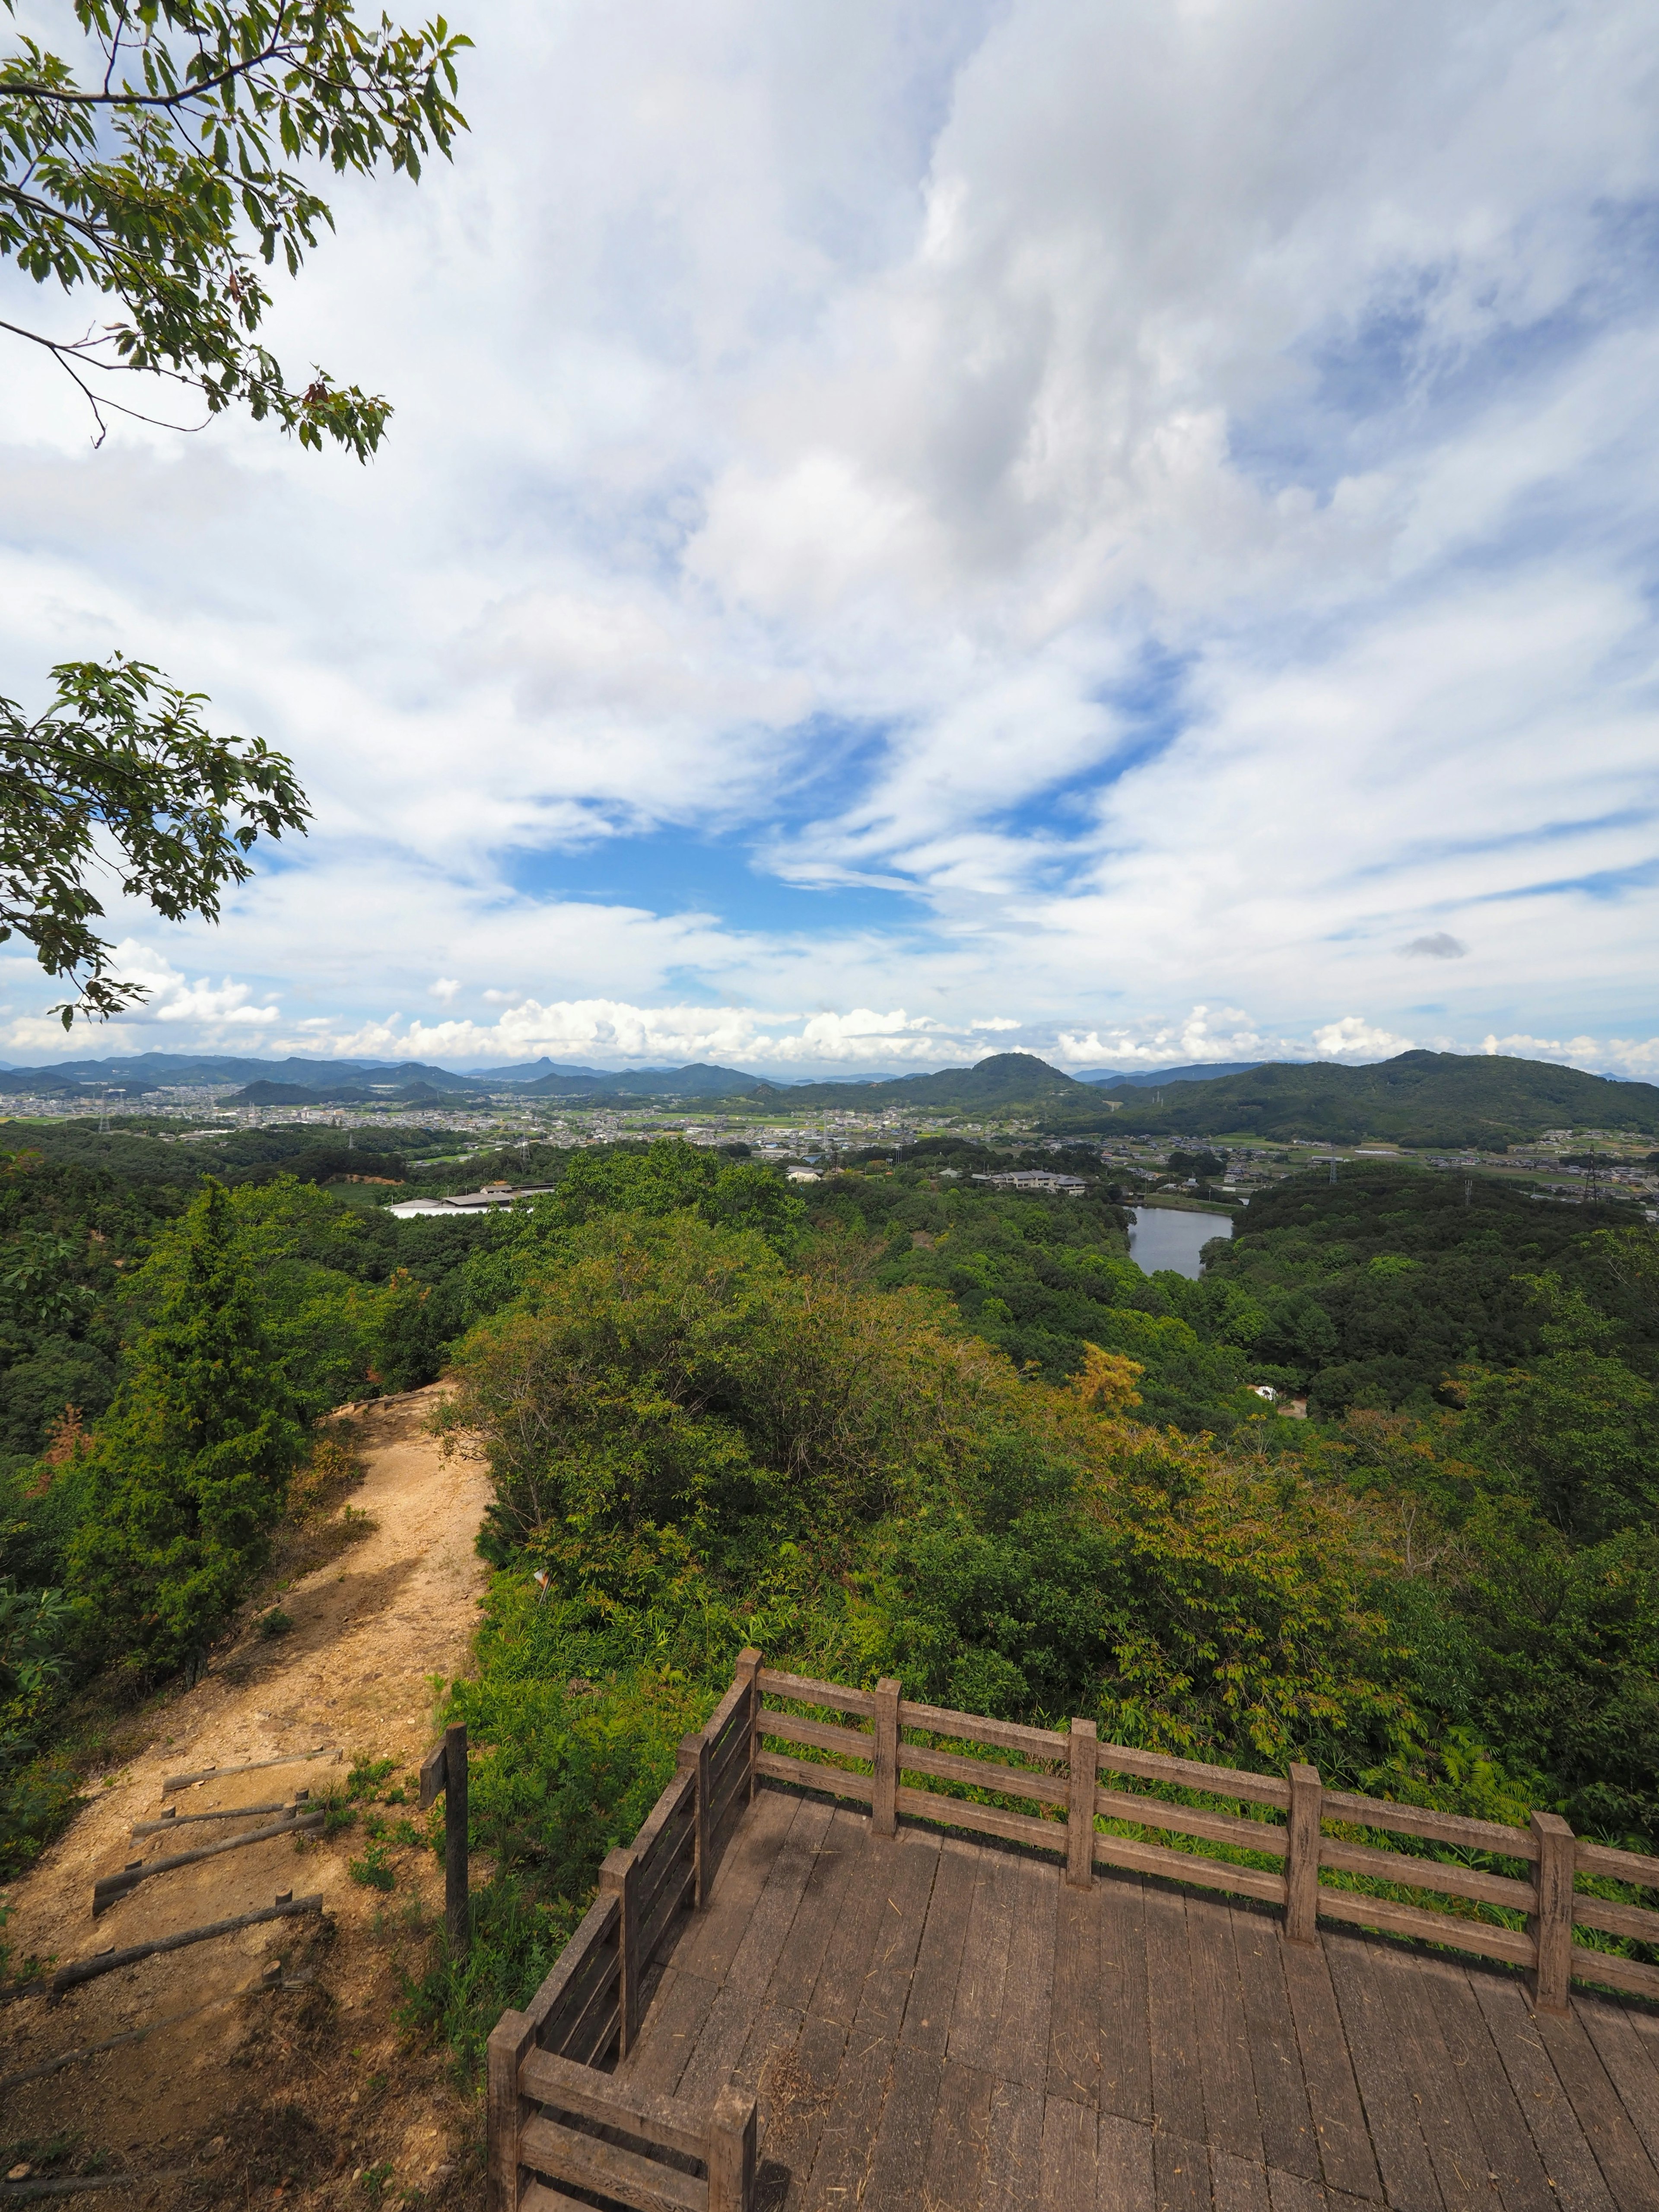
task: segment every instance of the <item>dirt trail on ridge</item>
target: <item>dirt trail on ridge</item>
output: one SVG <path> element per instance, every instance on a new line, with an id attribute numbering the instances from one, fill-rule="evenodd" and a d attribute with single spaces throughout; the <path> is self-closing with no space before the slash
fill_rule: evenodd
<path id="1" fill-rule="evenodd" d="M 486 1571 L 473 1549 L 488 1486 L 476 1462 L 442 1456 L 424 1426 L 442 1386 L 359 1409 L 354 1430 L 368 1472 L 346 1503 L 376 1523 L 374 1530 L 281 1594 L 292 1630 L 270 1641 L 246 1635 L 196 1687 L 164 1701 L 149 1750 L 88 1785 L 88 1801 L 64 1836 L 10 1891 L 12 1952 L 69 1960 L 269 1905 L 279 1892 L 322 1893 L 325 1916 L 273 1922 L 112 1972 L 56 2000 L 24 1996 L 0 2010 L 0 2077 L 172 2016 L 143 2039 L 0 2094 L 0 2129 L 11 2163 L 61 2173 L 100 2157 L 110 2169 L 174 2176 L 145 2192 L 119 2192 L 125 2206 L 369 2203 L 419 2191 L 425 2203 L 471 2203 L 481 2195 L 474 2107 L 455 2092 L 440 2053 L 410 2048 L 393 2019 L 400 1973 L 419 1973 L 441 1907 L 442 1873 L 428 1850 L 387 1839 L 397 1887 L 386 1895 L 349 1877 L 366 1844 L 361 1826 L 325 1840 L 278 1838 L 152 1878 L 93 1922 L 93 1882 L 128 1863 L 261 1825 L 259 1819 L 190 1824 L 177 1837 L 131 1838 L 133 1824 L 178 1814 L 276 1804 L 342 1783 L 353 1756 L 397 1761 L 386 1789 L 412 1774 L 434 1738 L 432 1678 L 465 1672 Z M 322 1746 L 343 1755 L 241 1774 L 222 1771 Z M 164 1778 L 212 1767 L 219 1775 L 163 1798 Z M 381 1809 L 389 1830 L 415 1813 L 410 1807 Z M 256 1987 L 276 1963 L 285 1985 Z"/>

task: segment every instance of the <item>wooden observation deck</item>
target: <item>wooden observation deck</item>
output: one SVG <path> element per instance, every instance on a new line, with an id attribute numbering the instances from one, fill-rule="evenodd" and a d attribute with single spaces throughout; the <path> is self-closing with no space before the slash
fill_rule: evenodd
<path id="1" fill-rule="evenodd" d="M 1659 1942 L 1659 1913 L 1576 1893 L 1577 1875 L 1618 1860 L 1632 1890 L 1659 1886 L 1659 1863 L 1578 1843 L 1559 1821 L 1516 1831 L 1322 1790 L 1306 1768 L 1285 1783 L 1115 1747 L 900 1702 L 894 1684 L 866 1693 L 773 1673 L 746 1653 L 738 1680 L 629 1851 L 611 1854 L 595 1905 L 527 2012 L 506 2014 L 490 2042 L 490 2182 L 497 2212 L 620 2204 L 645 2212 L 1358 2212 L 1376 2205 L 1407 2212 L 1659 2212 L 1659 2013 L 1569 1986 L 1571 1978 L 1659 1983 L 1659 1971 L 1575 1943 L 1574 1922 Z M 1380 1851 L 1325 1830 L 1414 1835 L 1459 1858 Z M 1123 1832 L 1131 1825 L 1222 1844 L 1229 1858 L 1202 1857 Z M 942 1740 L 1015 1753 L 1018 1766 L 937 1748 Z M 1527 1900 L 1524 1929 L 1470 1912 Z M 1007 1811 L 1010 1796 L 1060 1808 L 1063 1820 Z M 812 1749 L 842 1765 L 765 1750 L 768 1740 Z M 1103 1771 L 1152 1785 L 1136 1795 L 1100 1786 Z M 1400 1902 L 1400 1890 L 1458 1902 L 1455 1911 Z M 1323 1871 L 1358 1873 L 1369 1889 L 1320 1883 Z M 1471 1864 L 1475 1857 L 1528 1869 L 1529 1881 Z M 868 1721 L 864 1730 L 811 1717 L 827 1710 Z"/>

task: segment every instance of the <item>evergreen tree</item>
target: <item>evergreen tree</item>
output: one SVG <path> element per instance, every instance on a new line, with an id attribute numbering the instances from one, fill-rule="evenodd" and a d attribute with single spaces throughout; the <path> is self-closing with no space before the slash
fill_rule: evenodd
<path id="1" fill-rule="evenodd" d="M 70 1547 L 70 1588 L 85 1602 L 106 1653 L 158 1674 L 197 1663 L 263 1565 L 300 1439 L 281 1369 L 270 1352 L 226 1188 L 212 1180 L 145 1266 L 143 1287 L 155 1297 L 150 1321 L 129 1352 L 113 1405 L 100 1429 L 89 1472 L 89 1516 Z"/>

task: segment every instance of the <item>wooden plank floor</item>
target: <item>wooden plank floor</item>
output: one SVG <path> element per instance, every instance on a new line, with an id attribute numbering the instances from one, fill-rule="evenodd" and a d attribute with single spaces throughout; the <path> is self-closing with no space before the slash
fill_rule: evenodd
<path id="1" fill-rule="evenodd" d="M 722 1863 L 708 1911 L 683 1933 L 623 2074 L 645 2086 L 706 2104 L 729 2079 L 758 2097 L 763 2212 L 1450 2212 L 1477 2205 L 1531 2212 L 1659 2212 L 1659 2018 L 1613 2001 L 1576 1996 L 1570 2020 L 1535 2020 L 1518 1978 L 1346 1932 L 1326 1932 L 1318 1948 L 1285 1946 L 1276 1916 L 1125 1875 L 1069 1891 L 1052 1864 L 913 1828 L 873 1839 L 867 1816 L 769 1786 L 745 1814 Z"/>

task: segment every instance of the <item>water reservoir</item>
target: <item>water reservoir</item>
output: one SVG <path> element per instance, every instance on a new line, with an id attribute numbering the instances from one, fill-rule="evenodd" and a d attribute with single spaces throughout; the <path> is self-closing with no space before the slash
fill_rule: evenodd
<path id="1" fill-rule="evenodd" d="M 1162 1269 L 1172 1270 L 1195 1279 L 1201 1274 L 1200 1255 L 1204 1243 L 1218 1237 L 1231 1237 L 1234 1224 L 1231 1216 L 1164 1207 L 1142 1207 L 1129 1209 L 1129 1239 L 1131 1256 L 1148 1273 Z"/>

